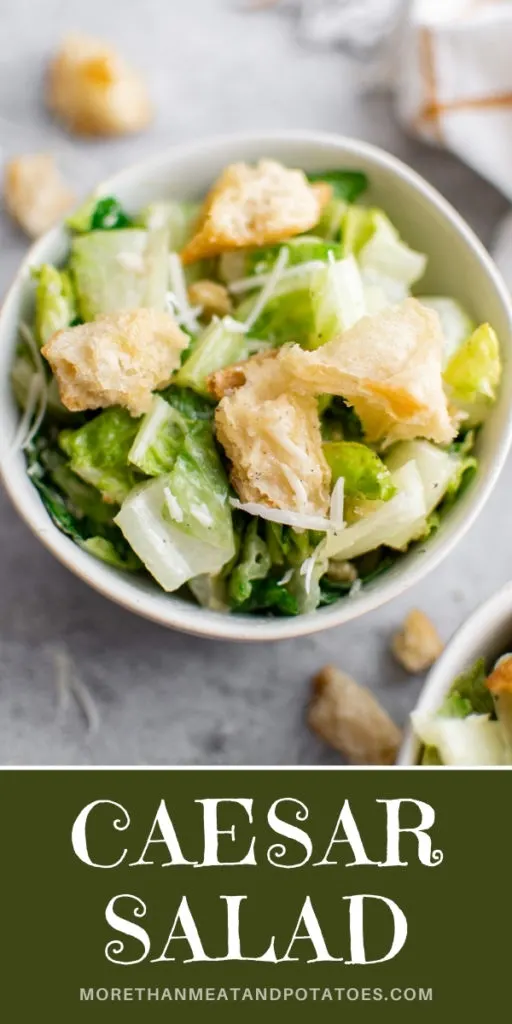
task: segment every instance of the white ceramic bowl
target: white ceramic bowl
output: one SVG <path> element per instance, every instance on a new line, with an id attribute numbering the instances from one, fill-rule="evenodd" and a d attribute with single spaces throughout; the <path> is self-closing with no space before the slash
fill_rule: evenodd
<path id="1" fill-rule="evenodd" d="M 487 499 L 505 459 L 511 438 L 512 410 L 512 313 L 508 292 L 490 257 L 468 226 L 442 196 L 413 171 L 391 155 L 368 144 L 343 137 L 312 132 L 282 133 L 219 137 L 178 147 L 118 174 L 101 185 L 101 192 L 115 194 L 128 209 L 135 211 L 157 198 L 201 196 L 225 165 L 237 160 L 254 161 L 265 155 L 309 171 L 345 167 L 365 170 L 370 180 L 369 201 L 384 207 L 410 244 L 429 254 L 429 268 L 422 290 L 453 295 L 463 303 L 477 322 L 490 321 L 500 336 L 504 359 L 504 377 L 499 398 L 479 439 L 480 470 L 477 479 L 446 518 L 436 536 L 423 547 L 410 552 L 389 571 L 352 598 L 310 614 L 289 618 L 225 615 L 203 609 L 182 598 L 166 594 L 148 580 L 140 580 L 105 565 L 77 547 L 53 525 L 25 471 L 23 456 L 19 455 L 4 476 L 4 484 L 21 516 L 46 546 L 70 569 L 106 596 L 137 613 L 162 624 L 195 634 L 234 640 L 269 640 L 303 635 L 344 623 L 373 609 L 405 591 L 439 563 L 470 526 Z M 45 261 L 58 262 L 66 256 L 68 241 L 66 232 L 59 226 L 38 241 L 30 250 L 6 298 L 0 317 L 0 444 L 6 445 L 14 433 L 17 414 L 9 383 L 9 373 L 20 318 L 30 315 L 31 293 L 28 268 Z"/>
<path id="2" fill-rule="evenodd" d="M 439 709 L 457 677 L 472 665 L 479 657 L 484 657 L 489 672 L 500 655 L 512 650 L 512 582 L 501 589 L 475 611 L 457 631 L 428 675 L 417 705 L 416 710 L 426 714 L 434 713 Z M 398 765 L 416 765 L 420 754 L 421 744 L 409 726 L 397 760 Z"/>

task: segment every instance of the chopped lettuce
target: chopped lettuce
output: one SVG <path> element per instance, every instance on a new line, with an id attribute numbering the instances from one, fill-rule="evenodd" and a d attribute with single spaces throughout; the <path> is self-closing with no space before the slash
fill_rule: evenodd
<path id="1" fill-rule="evenodd" d="M 69 273 L 65 270 L 61 271 L 50 264 L 44 264 L 32 270 L 32 275 L 36 282 L 35 309 L 35 322 L 36 336 L 40 345 L 44 345 L 55 332 L 69 326 L 76 317 L 76 308 L 73 287 Z"/>
<path id="2" fill-rule="evenodd" d="M 315 261 L 326 262 L 331 258 L 340 259 L 343 253 L 343 247 L 337 241 L 328 241 L 324 238 L 308 234 L 295 237 L 282 244 L 269 246 L 254 250 L 248 254 L 246 266 L 248 275 L 252 274 L 259 275 L 270 272 L 283 248 L 287 251 L 287 264 L 288 268 Z"/>
<path id="3" fill-rule="evenodd" d="M 501 362 L 499 342 L 496 333 L 488 323 L 477 328 L 456 351 L 449 361 L 444 372 L 444 380 L 449 392 L 449 396 L 454 405 L 466 415 L 464 426 L 475 426 L 483 422 L 496 398 L 497 390 L 501 377 Z"/>
<path id="4" fill-rule="evenodd" d="M 107 564 L 115 568 L 131 572 L 139 570 L 142 566 L 142 564 L 136 555 L 125 542 L 123 551 L 111 541 L 107 538 L 99 536 L 95 536 L 82 541 L 80 545 L 86 551 Z"/>
<path id="5" fill-rule="evenodd" d="M 230 601 L 234 607 L 245 604 L 251 597 L 255 580 L 265 579 L 271 567 L 271 559 L 267 545 L 258 533 L 258 519 L 251 519 L 246 529 L 238 561 L 231 573 L 228 583 L 228 590 Z"/>
<path id="6" fill-rule="evenodd" d="M 359 250 L 358 261 L 364 277 L 368 284 L 381 286 L 391 302 L 401 302 L 407 295 L 412 285 L 422 277 L 426 268 L 427 259 L 425 255 L 415 251 L 402 241 L 396 229 L 388 218 L 381 210 L 370 211 L 373 230 L 371 236 Z"/>
<path id="7" fill-rule="evenodd" d="M 343 226 L 347 212 L 348 206 L 344 200 L 333 197 L 323 209 L 321 218 L 315 229 L 316 233 L 327 241 L 336 241 L 340 242 L 342 233 Z M 344 247 L 341 243 L 339 255 L 342 256 L 345 252 Z"/>
<path id="8" fill-rule="evenodd" d="M 313 316 L 313 328 L 308 341 L 308 347 L 317 348 L 349 328 L 366 313 L 361 275 L 354 257 L 351 256 L 342 260 L 329 262 L 324 269 L 314 271 L 311 287 L 311 301 Z"/>
<path id="9" fill-rule="evenodd" d="M 74 238 L 71 245 L 70 267 L 76 289 L 79 311 L 82 318 L 87 321 L 100 314 L 143 307 L 165 310 L 169 276 L 168 257 L 168 239 L 166 229 L 150 232 L 139 229 L 126 230 L 92 231 Z"/>
<path id="10" fill-rule="evenodd" d="M 463 308 L 457 301 L 451 298 L 442 296 L 418 296 L 418 300 L 424 305 L 438 313 L 440 320 L 445 342 L 443 360 L 445 365 L 460 347 L 475 330 L 475 325 Z"/>
<path id="11" fill-rule="evenodd" d="M 96 490 L 79 479 L 68 466 L 60 452 L 56 450 L 44 435 L 40 434 L 27 451 L 29 476 L 37 490 L 52 520 L 59 529 L 81 547 L 102 560 L 130 571 L 140 568 L 139 560 L 126 542 L 117 526 L 113 522 L 114 506 L 105 504 Z"/>
<path id="12" fill-rule="evenodd" d="M 307 347 L 313 327 L 313 320 L 308 277 L 284 279 L 272 299 L 268 302 L 249 331 L 249 336 L 267 341 L 277 348 L 291 339 Z M 237 319 L 244 321 L 250 314 L 256 300 L 252 295 L 239 305 L 236 311 Z"/>
<path id="13" fill-rule="evenodd" d="M 157 476 L 170 470 L 178 454 L 185 446 L 189 425 L 187 419 L 168 402 L 158 395 L 154 395 L 151 409 L 143 417 L 128 454 L 128 461 L 147 476 Z"/>
<path id="14" fill-rule="evenodd" d="M 386 502 L 381 502 L 371 508 L 369 514 L 338 532 L 329 534 L 326 541 L 326 553 L 328 557 L 337 560 L 350 560 L 383 545 L 398 549 L 404 546 L 403 538 L 425 515 L 425 499 L 422 479 L 414 460 L 410 460 L 407 464 L 391 473 L 391 481 L 396 490 L 396 495 Z"/>
<path id="15" fill-rule="evenodd" d="M 311 173 L 307 176 L 311 182 L 325 182 L 331 186 L 334 197 L 349 203 L 355 202 L 359 197 L 368 187 L 368 178 L 363 172 L 355 170 L 327 170 L 327 171 Z"/>
<path id="16" fill-rule="evenodd" d="M 164 517 L 179 525 L 184 532 L 200 540 L 231 551 L 230 558 L 234 552 L 232 513 L 228 500 L 229 487 L 225 473 L 219 458 L 216 465 L 200 465 L 185 452 L 177 456 L 171 471 L 166 477 Z"/>
<path id="17" fill-rule="evenodd" d="M 323 539 L 317 547 L 299 567 L 295 569 L 287 588 L 290 593 L 296 600 L 299 613 L 304 614 L 314 611 L 321 603 L 322 595 L 320 581 L 327 569 L 328 562 L 325 552 L 325 542 Z"/>
<path id="18" fill-rule="evenodd" d="M 470 714 L 465 717 L 448 717 L 440 715 L 429 715 L 418 712 L 413 712 L 411 719 L 415 733 L 428 749 L 435 749 L 442 764 L 449 766 L 476 766 L 503 765 L 507 763 L 507 748 L 499 722 L 493 720 L 486 714 Z"/>
<path id="19" fill-rule="evenodd" d="M 424 497 L 424 511 L 415 521 L 411 520 L 396 532 L 394 547 L 404 548 L 414 540 L 423 538 L 431 532 L 430 515 L 445 497 L 461 472 L 461 458 L 454 453 L 443 451 L 427 440 L 400 442 L 393 446 L 386 458 L 386 463 L 392 475 L 413 460 L 421 479 Z"/>
<path id="20" fill-rule="evenodd" d="M 96 230 L 106 231 L 130 228 L 134 223 L 131 217 L 126 213 L 118 200 L 114 197 L 92 197 L 87 200 L 67 218 L 66 223 L 72 230 L 78 233 L 85 233 Z"/>
<path id="21" fill-rule="evenodd" d="M 230 609 L 228 598 L 226 580 L 222 574 L 210 575 L 212 574 L 202 574 L 190 580 L 188 584 L 190 590 L 198 603 L 202 606 L 214 611 L 227 613 Z"/>
<path id="22" fill-rule="evenodd" d="M 188 387 L 202 395 L 208 395 L 207 379 L 210 374 L 218 370 L 247 358 L 246 338 L 243 332 L 232 330 L 227 320 L 219 320 L 212 323 L 202 331 L 193 347 L 191 352 L 185 360 L 174 379 L 177 386 Z"/>
<path id="23" fill-rule="evenodd" d="M 390 470 L 376 453 L 366 445 L 357 442 L 333 441 L 323 443 L 323 451 L 331 471 L 333 484 L 342 476 L 344 480 L 344 493 L 346 497 L 363 496 L 371 500 L 387 501 L 397 492 L 392 482 Z"/>
<path id="24" fill-rule="evenodd" d="M 298 615 L 299 611 L 297 600 L 287 587 L 282 585 L 274 577 L 268 577 L 264 579 L 258 579 L 253 582 L 250 596 L 244 604 L 233 609 L 244 613 L 255 612 L 271 612 L 277 615 Z"/>
<path id="25" fill-rule="evenodd" d="M 192 235 L 200 210 L 200 205 L 193 202 L 170 200 L 152 203 L 143 210 L 138 220 L 139 224 L 151 231 L 162 229 L 166 229 L 168 237 L 170 250 L 178 252 L 183 248 Z"/>
<path id="26" fill-rule="evenodd" d="M 129 494 L 115 520 L 129 544 L 151 574 L 165 591 L 174 591 L 200 574 L 217 574 L 232 557 L 234 552 L 234 540 L 231 535 L 228 545 L 208 543 L 185 531 L 182 524 L 172 520 L 168 515 L 168 503 L 166 493 L 168 486 L 168 476 L 164 475 L 137 487 Z"/>
<path id="27" fill-rule="evenodd" d="M 128 465 L 128 455 L 138 428 L 138 422 L 125 410 L 116 406 L 102 412 L 77 430 L 63 430 L 59 436 L 59 444 L 70 459 L 70 468 L 81 478 L 98 489 L 105 500 L 114 503 L 121 503 L 137 481 L 136 472 Z"/>
<path id="28" fill-rule="evenodd" d="M 464 672 L 457 677 L 448 696 L 442 705 L 438 713 L 443 716 L 460 717 L 465 717 L 470 714 L 494 714 L 494 704 L 492 696 L 486 685 L 486 674 L 484 658 L 480 658 Z"/>

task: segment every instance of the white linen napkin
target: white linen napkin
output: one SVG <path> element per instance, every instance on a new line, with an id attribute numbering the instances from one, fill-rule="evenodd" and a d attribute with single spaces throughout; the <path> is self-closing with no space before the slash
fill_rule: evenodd
<path id="1" fill-rule="evenodd" d="M 285 5 L 298 13 L 300 36 L 313 42 L 341 46 L 362 56 L 379 47 L 387 52 L 388 83 L 395 92 L 398 116 L 408 131 L 434 144 L 448 148 L 491 182 L 512 201 L 512 0 L 289 0 Z M 494 250 L 495 257 L 512 289 L 512 217 L 511 213 L 499 229 Z"/>

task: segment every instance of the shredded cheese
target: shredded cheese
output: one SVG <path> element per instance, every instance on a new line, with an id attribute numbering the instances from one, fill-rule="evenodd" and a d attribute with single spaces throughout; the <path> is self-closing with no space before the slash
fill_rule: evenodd
<path id="1" fill-rule="evenodd" d="M 306 594 L 310 594 L 312 578 L 316 562 L 316 551 L 314 554 L 305 559 L 300 568 L 300 575 L 305 577 L 304 583 Z"/>
<path id="2" fill-rule="evenodd" d="M 142 274 L 145 270 L 145 262 L 143 256 L 139 253 L 126 251 L 118 253 L 116 257 L 117 262 L 126 270 Z"/>
<path id="3" fill-rule="evenodd" d="M 214 521 L 212 514 L 205 504 L 197 505 L 190 505 L 190 515 L 194 518 L 203 526 L 208 527 L 212 526 Z"/>
<path id="4" fill-rule="evenodd" d="M 181 507 L 178 501 L 168 486 L 166 486 L 163 491 L 168 511 L 171 517 L 174 521 L 179 523 L 183 521 L 184 517 L 183 509 Z"/>
<path id="5" fill-rule="evenodd" d="M 264 286 L 268 282 L 273 271 L 259 274 L 257 273 L 247 277 L 239 279 L 228 284 L 228 290 L 233 294 L 242 294 L 248 291 L 252 291 Z M 326 265 L 324 261 L 318 260 L 313 260 L 298 264 L 283 270 L 281 274 L 281 279 L 285 279 L 308 274 L 319 269 L 324 269 Z M 332 251 L 327 255 L 332 256 Z"/>
<path id="6" fill-rule="evenodd" d="M 197 322 L 197 309 L 192 308 L 188 300 L 186 281 L 183 268 L 179 254 L 176 252 L 169 253 L 169 266 L 171 286 L 171 300 L 175 303 L 180 324 L 188 329 L 193 333 L 197 333 L 200 328 Z"/>
<path id="7" fill-rule="evenodd" d="M 238 499 L 230 498 L 231 506 L 269 521 L 287 525 L 299 530 L 314 530 L 320 532 L 326 532 L 334 529 L 333 523 L 326 517 L 298 512 L 293 509 L 283 509 L 273 508 L 264 504 L 253 502 L 242 503 Z"/>
<path id="8" fill-rule="evenodd" d="M 336 530 L 343 528 L 344 524 L 343 518 L 344 504 L 344 478 L 340 477 L 336 482 L 332 491 L 330 507 L 330 518 Z"/>
<path id="9" fill-rule="evenodd" d="M 282 248 L 279 253 L 272 271 L 269 276 L 267 281 L 250 312 L 246 322 L 246 330 L 250 329 L 256 321 L 274 293 L 288 261 L 289 255 L 287 248 Z"/>
<path id="10" fill-rule="evenodd" d="M 288 569 L 284 574 L 282 578 L 277 582 L 277 586 L 281 587 L 286 585 L 290 582 L 292 578 L 294 573 L 294 569 Z"/>

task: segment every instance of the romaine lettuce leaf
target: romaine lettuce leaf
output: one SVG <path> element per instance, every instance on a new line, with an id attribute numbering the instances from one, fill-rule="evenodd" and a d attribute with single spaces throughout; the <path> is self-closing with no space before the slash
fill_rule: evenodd
<path id="1" fill-rule="evenodd" d="M 391 302 L 400 302 L 407 296 L 412 285 L 422 277 L 426 269 L 427 257 L 423 254 L 413 250 L 401 240 L 397 231 L 389 219 L 381 210 L 368 211 L 371 215 L 373 230 L 370 238 L 359 250 L 357 258 L 367 284 L 380 286 L 386 294 Z"/>
<path id="2" fill-rule="evenodd" d="M 454 681 L 450 693 L 442 705 L 438 713 L 444 716 L 465 717 L 469 714 L 486 714 L 495 716 L 493 697 L 486 685 L 485 659 L 480 658 Z"/>
<path id="3" fill-rule="evenodd" d="M 449 392 L 450 399 L 456 407 L 466 414 L 464 426 L 476 426 L 483 422 L 496 398 L 502 370 L 499 341 L 495 332 L 488 323 L 477 328 L 458 349 L 450 359 L 444 372 L 444 380 Z"/>
<path id="4" fill-rule="evenodd" d="M 182 524 L 171 520 L 168 514 L 166 491 L 168 487 L 168 475 L 163 475 L 137 487 L 129 494 L 115 520 L 129 544 L 152 575 L 165 591 L 174 591 L 192 579 L 202 574 L 216 575 L 232 557 L 234 552 L 234 538 L 230 537 L 230 544 L 225 546 L 204 542 L 183 529 Z"/>
<path id="5" fill-rule="evenodd" d="M 39 372 L 35 366 L 32 355 L 26 346 L 22 346 L 18 351 L 14 360 L 11 372 L 11 381 L 15 398 L 21 409 L 25 410 L 30 393 L 34 374 Z M 46 385 L 46 415 L 60 422 L 67 422 L 74 419 L 77 414 L 72 414 L 61 402 L 56 378 L 52 376 Z"/>
<path id="6" fill-rule="evenodd" d="M 36 268 L 32 268 L 32 275 L 36 282 L 35 307 L 35 323 L 36 335 L 39 345 L 44 345 L 55 332 L 69 326 L 76 317 L 76 307 L 73 287 L 69 273 L 65 270 L 61 271 L 50 264 L 44 264 Z"/>
<path id="7" fill-rule="evenodd" d="M 329 262 L 325 268 L 314 272 L 311 285 L 311 303 L 313 315 L 313 328 L 308 340 L 308 348 L 316 348 L 324 344 L 356 323 L 366 312 L 362 279 L 354 256 L 342 260 Z"/>
<path id="8" fill-rule="evenodd" d="M 80 542 L 80 546 L 89 553 L 107 564 L 121 570 L 134 572 L 142 568 L 142 564 L 136 555 L 127 544 L 119 530 L 119 535 L 123 543 L 122 551 L 119 544 L 115 544 L 110 540 L 105 537 L 99 536 L 92 537 Z"/>
<path id="9" fill-rule="evenodd" d="M 210 374 L 218 370 L 247 358 L 247 351 L 245 335 L 238 331 L 230 329 L 229 325 L 224 319 L 212 323 L 204 329 L 193 346 L 190 355 L 186 358 L 174 379 L 176 385 L 189 388 L 201 395 L 208 396 L 207 379 Z"/>
<path id="10" fill-rule="evenodd" d="M 184 532 L 205 542 L 231 551 L 230 558 L 234 551 L 232 512 L 228 501 L 229 485 L 222 465 L 218 457 L 215 466 L 211 463 L 200 467 L 193 457 L 184 452 L 178 455 L 171 471 L 167 476 L 165 493 L 166 505 L 164 515 L 179 525 Z"/>
<path id="11" fill-rule="evenodd" d="M 403 537 L 425 516 L 425 500 L 423 483 L 415 461 L 412 460 L 391 474 L 392 483 L 397 493 L 389 501 L 378 503 L 368 515 L 337 533 L 328 534 L 326 542 L 326 553 L 329 558 L 340 560 L 352 560 L 358 556 L 384 545 L 394 548 L 401 549 L 404 545 Z"/>
<path id="12" fill-rule="evenodd" d="M 59 436 L 59 444 L 70 459 L 70 468 L 81 478 L 98 489 L 106 501 L 120 504 L 139 479 L 133 468 L 128 464 L 128 455 L 139 426 L 139 421 L 131 417 L 125 409 L 114 407 L 102 412 L 77 430 L 63 430 Z"/>
<path id="13" fill-rule="evenodd" d="M 165 310 L 169 276 L 168 255 L 168 237 L 165 229 L 149 232 L 139 229 L 126 230 L 92 231 L 74 238 L 71 245 L 70 268 L 75 284 L 80 315 L 86 322 L 101 314 L 143 307 Z"/>
<path id="14" fill-rule="evenodd" d="M 152 203 L 143 210 L 138 219 L 139 224 L 151 231 L 165 228 L 167 232 L 170 250 L 178 252 L 183 248 L 192 235 L 200 210 L 200 204 L 186 201 L 171 200 Z"/>
<path id="15" fill-rule="evenodd" d="M 417 296 L 418 300 L 424 305 L 438 313 L 440 320 L 445 341 L 443 361 L 445 366 L 453 355 L 474 331 L 476 326 L 459 303 L 452 298 L 441 296 Z"/>
<path id="16" fill-rule="evenodd" d="M 129 228 L 133 226 L 134 222 L 124 210 L 117 198 L 108 196 L 102 197 L 93 196 L 89 198 L 67 218 L 66 223 L 72 230 L 78 233 L 84 233 L 96 230 L 108 231 Z"/>
<path id="17" fill-rule="evenodd" d="M 417 520 L 408 522 L 395 536 L 395 547 L 404 548 L 412 541 L 429 535 L 432 528 L 430 517 L 433 512 L 449 494 L 450 487 L 457 486 L 463 464 L 461 457 L 453 452 L 444 451 L 428 441 L 420 440 L 399 442 L 392 447 L 385 460 L 392 475 L 413 460 L 421 479 L 424 492 L 424 512 Z"/>
<path id="18" fill-rule="evenodd" d="M 206 574 L 202 574 L 190 580 L 188 586 L 196 600 L 200 605 L 214 611 L 225 612 L 229 612 L 230 608 L 228 597 L 226 580 L 222 574 L 210 575 Z"/>
<path id="19" fill-rule="evenodd" d="M 308 174 L 308 179 L 312 182 L 325 182 L 331 186 L 334 196 L 348 203 L 354 203 L 359 197 L 368 187 L 368 178 L 363 172 L 355 170 L 326 170 L 328 171 L 318 172 Z"/>
<path id="20" fill-rule="evenodd" d="M 290 279 L 283 281 L 274 298 L 269 301 L 249 331 L 249 337 L 265 340 L 277 347 L 291 340 L 306 346 L 314 326 L 308 277 L 299 279 Z M 236 310 L 236 318 L 244 322 L 251 312 L 256 299 L 251 295 Z"/>
<path id="21" fill-rule="evenodd" d="M 448 717 L 437 715 L 427 715 L 420 712 L 413 712 L 411 719 L 415 733 L 427 748 L 435 748 L 442 763 L 448 766 L 484 766 L 503 765 L 507 763 L 507 750 L 502 731 L 498 722 L 490 719 L 488 715 L 472 714 L 465 717 Z"/>
<path id="22" fill-rule="evenodd" d="M 246 529 L 238 561 L 231 573 L 228 582 L 228 592 L 231 604 L 236 607 L 246 604 L 251 597 L 255 581 L 264 579 L 269 573 L 271 566 L 271 560 L 267 545 L 258 533 L 258 519 L 251 519 Z"/>
<path id="23" fill-rule="evenodd" d="M 264 612 L 268 611 L 278 615 L 287 615 L 291 616 L 299 614 L 297 599 L 285 586 L 280 585 L 279 581 L 272 577 L 268 577 L 264 579 L 257 579 L 253 582 L 250 596 L 245 603 L 234 608 L 234 610 L 245 613 L 254 612 Z"/>
<path id="24" fill-rule="evenodd" d="M 371 500 L 387 501 L 395 494 L 396 490 L 391 480 L 390 470 L 375 452 L 367 446 L 358 442 L 335 441 L 323 443 L 324 454 L 331 471 L 333 484 L 342 476 L 344 480 L 344 493 L 346 497 L 363 496 Z"/>

